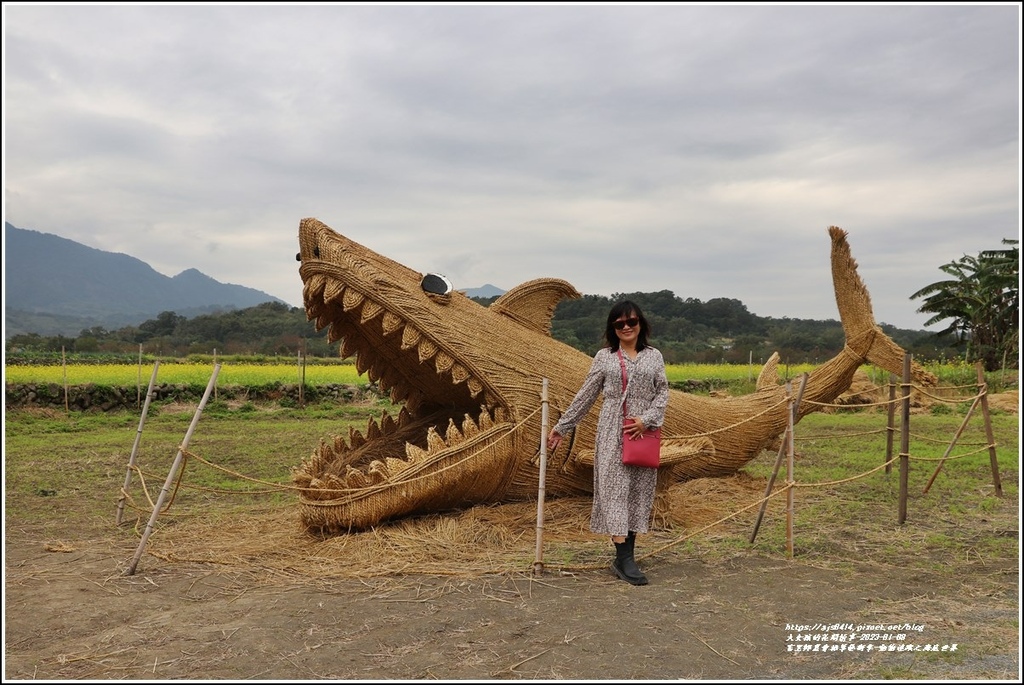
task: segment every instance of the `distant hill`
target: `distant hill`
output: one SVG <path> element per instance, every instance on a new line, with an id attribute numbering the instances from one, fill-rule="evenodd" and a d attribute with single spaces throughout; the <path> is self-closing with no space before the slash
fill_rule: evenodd
<path id="1" fill-rule="evenodd" d="M 153 319 L 166 310 L 188 317 L 220 311 L 248 308 L 266 302 L 284 302 L 259 290 L 238 285 L 221 283 L 193 268 L 168 278 L 140 260 L 124 254 L 103 251 L 51 234 L 19 228 L 5 222 L 4 286 L 5 302 L 5 339 L 17 334 L 35 333 L 45 336 L 61 335 L 76 336 L 84 329 L 99 326 L 111 330 Z"/>
<path id="2" fill-rule="evenodd" d="M 507 292 L 491 284 L 486 284 L 478 288 L 458 289 L 468 297 L 473 298 L 489 298 L 502 295 Z"/>

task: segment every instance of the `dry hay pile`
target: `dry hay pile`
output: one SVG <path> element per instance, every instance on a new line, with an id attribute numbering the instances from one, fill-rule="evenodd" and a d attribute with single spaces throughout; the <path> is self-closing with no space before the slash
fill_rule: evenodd
<path id="1" fill-rule="evenodd" d="M 1020 402 L 1018 389 L 1009 391 L 989 396 L 988 403 L 990 408 L 1004 411 L 1008 413 L 1019 413 Z"/>
<path id="2" fill-rule="evenodd" d="M 535 551 L 536 503 L 522 503 L 498 506 L 478 506 L 464 511 L 433 514 L 385 523 L 366 531 L 324 537 L 308 534 L 291 505 L 214 520 L 195 516 L 164 528 L 150 540 L 149 550 L 153 555 L 170 562 L 198 562 L 218 565 L 226 569 L 252 571 L 267 580 L 365 578 L 420 574 L 462 576 L 531 571 Z M 569 498 L 545 503 L 545 538 L 547 550 L 557 545 L 583 543 L 596 537 L 588 532 L 589 500 Z"/>
<path id="3" fill-rule="evenodd" d="M 766 479 L 756 479 L 742 471 L 728 477 L 714 478 L 701 478 L 675 484 L 657 494 L 654 510 L 655 528 L 678 526 L 684 528 L 687 534 L 694 530 L 700 530 L 761 500 L 767 483 Z M 745 512 L 735 518 L 741 520 L 748 520 L 753 517 Z"/>
<path id="4" fill-rule="evenodd" d="M 399 520 L 362 532 L 325 537 L 311 536 L 303 528 L 292 506 L 285 505 L 255 513 L 236 514 L 213 520 L 207 517 L 182 517 L 164 526 L 150 540 L 146 552 L 164 561 L 214 564 L 228 570 L 252 572 L 266 583 L 291 579 L 318 580 L 383 577 L 418 574 L 456 576 L 532 573 L 536 553 L 537 502 L 476 506 L 466 510 Z M 643 545 L 646 551 L 671 547 L 730 514 L 761 499 L 766 482 L 741 473 L 730 477 L 697 479 L 673 485 L 657 497 L 654 509 L 654 524 Z M 543 562 L 547 571 L 605 569 L 613 552 L 608 537 L 589 532 L 590 497 L 549 499 L 544 505 Z M 748 510 L 739 517 L 747 524 L 756 513 Z"/>
<path id="5" fill-rule="evenodd" d="M 833 413 L 841 409 L 854 409 L 858 408 L 886 410 L 889 399 L 889 390 L 888 381 L 874 382 L 863 370 L 858 369 L 855 373 L 849 388 L 833 401 L 830 406 L 823 409 L 823 413 Z M 912 410 L 925 411 L 929 409 L 935 401 L 929 394 L 935 389 L 923 392 L 913 385 L 910 395 L 910 406 Z M 895 398 L 897 402 L 901 401 L 902 391 L 897 380 Z"/>

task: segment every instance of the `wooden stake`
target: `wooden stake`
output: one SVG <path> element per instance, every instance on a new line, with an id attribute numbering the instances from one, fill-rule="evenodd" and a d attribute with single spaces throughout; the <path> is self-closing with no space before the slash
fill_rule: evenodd
<path id="1" fill-rule="evenodd" d="M 945 461 L 949 456 L 958 440 L 961 436 L 969 421 L 975 409 L 978 405 L 981 399 L 982 395 L 978 395 L 975 399 L 953 437 L 942 458 L 938 463 L 932 475 L 921 493 L 926 494 L 930 488 L 942 467 Z"/>
<path id="2" fill-rule="evenodd" d="M 220 364 L 215 364 L 214 370 L 202 399 L 195 413 L 191 424 L 169 472 L 134 557 L 125 575 L 134 575 L 138 563 L 144 550 L 146 544 L 153 530 L 155 523 L 184 457 L 184 451 L 186 450 L 199 419 L 216 383 L 217 376 L 220 369 Z"/>
<path id="3" fill-rule="evenodd" d="M 791 407 L 791 417 L 793 424 L 797 423 L 799 420 L 799 409 L 808 379 L 808 373 L 806 372 L 801 375 L 800 383 L 795 401 Z"/>
<path id="4" fill-rule="evenodd" d="M 984 377 L 983 367 L 979 361 L 976 366 L 982 410 L 988 444 L 988 448 L 990 459 L 990 464 L 993 476 L 993 482 L 996 496 L 1002 498 L 1003 494 L 996 454 L 994 433 L 991 422 L 987 397 L 987 384 Z"/>
<path id="5" fill-rule="evenodd" d="M 119 498 L 115 524 L 121 525 L 127 490 L 130 486 L 132 471 L 136 461 L 137 453 L 141 438 L 144 424 L 153 394 L 153 390 L 158 370 L 159 362 L 157 359 L 154 364 L 149 384 L 145 402 L 141 415 L 128 465 L 125 480 Z"/>
<path id="6" fill-rule="evenodd" d="M 909 442 L 910 392 L 911 388 L 910 381 L 911 355 L 907 352 L 904 356 L 903 369 L 902 398 L 901 427 L 900 468 L 900 484 L 898 506 L 898 522 L 901 526 L 907 518 L 908 483 L 909 473 Z"/>
<path id="7" fill-rule="evenodd" d="M 786 452 L 786 448 L 788 444 L 788 427 L 783 435 L 782 439 L 773 470 L 766 487 L 763 500 L 750 535 L 749 542 L 753 543 L 759 530 L 768 502 L 768 498 L 770 495 L 784 456 Z"/>
<path id="8" fill-rule="evenodd" d="M 137 369 L 137 407 L 141 407 L 142 403 L 141 396 L 141 379 L 142 357 L 142 345 L 140 342 L 139 347 L 139 353 Z"/>
<path id="9" fill-rule="evenodd" d="M 891 473 L 891 461 L 893 454 L 893 447 L 895 427 L 894 425 L 895 411 L 896 385 L 896 375 L 889 373 L 889 401 L 887 407 L 887 433 L 886 442 L 885 465 L 884 471 L 887 475 Z"/>
<path id="10" fill-rule="evenodd" d="M 64 399 L 66 416 L 70 414 L 69 407 L 67 373 L 67 368 L 65 352 L 65 348 L 62 344 L 62 361 L 63 379 Z"/>
<path id="11" fill-rule="evenodd" d="M 794 507 L 794 421 L 793 400 L 791 394 L 791 383 L 787 383 L 787 394 L 790 398 L 790 410 L 788 419 L 787 438 L 787 483 L 788 487 L 787 496 L 787 551 L 789 558 L 793 559 L 793 529 Z"/>
<path id="12" fill-rule="evenodd" d="M 789 427 L 784 432 L 773 470 L 765 490 L 764 498 L 762 502 L 749 539 L 750 544 L 754 542 L 767 507 L 768 499 L 771 493 L 788 443 Z M 790 417 L 796 417 L 797 416 L 801 399 L 808 379 L 808 374 L 804 373 L 801 378 L 801 383 L 795 403 L 791 407 Z"/>
<path id="13" fill-rule="evenodd" d="M 536 534 L 536 544 L 535 559 L 533 567 L 533 576 L 540 576 L 543 572 L 543 543 L 544 511 L 546 480 L 547 456 L 548 410 L 548 385 L 550 381 L 546 378 L 542 378 L 541 409 L 540 466 L 539 477 Z"/>
<path id="14" fill-rule="evenodd" d="M 303 340 L 303 345 L 300 351 L 300 373 L 299 396 L 299 402 L 300 408 L 304 409 L 305 405 L 304 392 L 306 366 L 305 343 Z"/>

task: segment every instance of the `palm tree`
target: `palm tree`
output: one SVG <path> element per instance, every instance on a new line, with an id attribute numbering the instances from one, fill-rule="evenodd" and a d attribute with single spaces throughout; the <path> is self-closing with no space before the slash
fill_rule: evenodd
<path id="1" fill-rule="evenodd" d="M 1003 239 L 1002 244 L 1014 246 L 1008 249 L 983 251 L 976 256 L 966 256 L 938 268 L 953 278 L 928 285 L 912 295 L 910 299 L 925 298 L 917 312 L 934 314 L 924 325 L 931 325 L 949 320 L 948 325 L 937 336 L 952 335 L 959 343 L 966 346 L 965 357 L 969 360 L 981 360 L 988 371 L 999 369 L 1000 357 L 1004 361 L 1010 355 L 1015 362 L 1019 343 L 1018 275 L 1019 271 L 1019 251 L 1017 240 Z"/>

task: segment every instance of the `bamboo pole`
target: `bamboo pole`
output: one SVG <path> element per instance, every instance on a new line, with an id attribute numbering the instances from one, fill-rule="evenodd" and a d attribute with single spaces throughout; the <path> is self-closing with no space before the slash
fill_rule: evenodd
<path id="1" fill-rule="evenodd" d="M 808 375 L 806 372 L 801 375 L 800 383 L 795 401 L 792 405 L 791 410 L 791 418 L 794 424 L 798 422 L 799 420 L 798 412 L 806 386 L 808 379 Z"/>
<path id="2" fill-rule="evenodd" d="M 299 404 L 301 410 L 305 408 L 304 390 L 305 382 L 306 360 L 304 352 L 304 343 L 299 352 Z"/>
<path id="3" fill-rule="evenodd" d="M 144 406 L 142 410 L 138 427 L 127 469 L 125 480 L 119 498 L 115 524 L 120 525 L 122 521 L 124 507 L 128 489 L 130 485 L 132 470 L 135 465 L 138 449 L 141 439 L 144 424 L 150 405 L 158 369 L 159 361 L 157 360 L 154 364 L 148 388 Z"/>
<path id="4" fill-rule="evenodd" d="M 125 575 L 134 575 L 138 563 L 153 529 L 157 518 L 178 471 L 186 450 L 199 419 L 216 383 L 217 376 L 220 369 L 220 364 L 216 364 L 206 390 L 194 416 L 166 479 L 134 557 Z"/>
<path id="5" fill-rule="evenodd" d="M 981 400 L 982 395 L 978 395 L 974 400 L 967 413 L 952 438 L 943 456 L 938 463 L 934 471 L 921 493 L 926 495 L 942 467 L 945 461 L 949 456 L 958 440 L 968 424 L 973 413 Z"/>
<path id="6" fill-rule="evenodd" d="M 141 407 L 142 403 L 141 394 L 141 379 L 142 357 L 142 345 L 140 342 L 139 347 L 139 352 L 137 368 L 137 407 Z"/>
<path id="7" fill-rule="evenodd" d="M 752 544 L 754 542 L 767 507 L 768 499 L 772 490 L 785 453 L 788 442 L 789 427 L 784 432 L 773 470 L 766 487 L 764 497 L 748 541 Z M 808 376 L 805 372 L 801 378 L 801 383 L 795 404 L 792 405 L 790 416 L 795 417 L 799 410 L 800 403 L 807 382 Z"/>
<path id="8" fill-rule="evenodd" d="M 891 474 L 891 462 L 893 454 L 893 448 L 895 428 L 895 410 L 896 388 L 896 379 L 894 374 L 889 373 L 889 401 L 887 407 L 887 433 L 886 442 L 885 465 L 884 473 Z"/>
<path id="9" fill-rule="evenodd" d="M 543 546 L 544 511 L 546 480 L 547 456 L 547 438 L 549 417 L 548 390 L 549 379 L 543 377 L 541 395 L 541 409 L 540 466 L 538 492 L 535 559 L 533 569 L 533 576 L 541 576 L 543 572 L 543 556 L 542 552 Z"/>
<path id="10" fill-rule="evenodd" d="M 62 362 L 63 384 L 65 411 L 66 415 L 70 414 L 69 405 L 69 393 L 67 377 L 67 366 L 65 352 L 65 348 L 62 344 Z"/>
<path id="11" fill-rule="evenodd" d="M 781 467 L 782 461 L 786 452 L 786 447 L 788 443 L 788 426 L 783 434 L 774 467 L 766 487 L 763 499 L 749 538 L 749 543 L 753 544 L 763 519 L 767 506 L 769 497 L 773 488 L 778 472 Z"/>
<path id="12" fill-rule="evenodd" d="M 1002 498 L 1003 494 L 996 454 L 994 433 L 991 422 L 987 396 L 987 384 L 984 377 L 983 368 L 979 361 L 976 365 L 978 377 L 979 390 L 986 434 L 990 459 L 990 465 L 993 476 L 993 482 L 996 496 Z"/>
<path id="13" fill-rule="evenodd" d="M 793 559 L 793 535 L 794 501 L 794 420 L 793 401 L 791 393 L 791 383 L 787 383 L 787 395 L 789 396 L 790 408 L 787 431 L 788 435 L 787 446 L 787 520 L 786 524 L 787 538 L 787 553 L 789 558 Z"/>
<path id="14" fill-rule="evenodd" d="M 899 474 L 900 478 L 898 508 L 898 522 L 901 526 L 906 520 L 907 516 L 908 482 L 909 476 L 909 440 L 910 436 L 909 429 L 910 405 L 910 379 L 911 357 L 907 352 L 904 356 L 903 369 L 901 425 L 900 465 Z"/>

